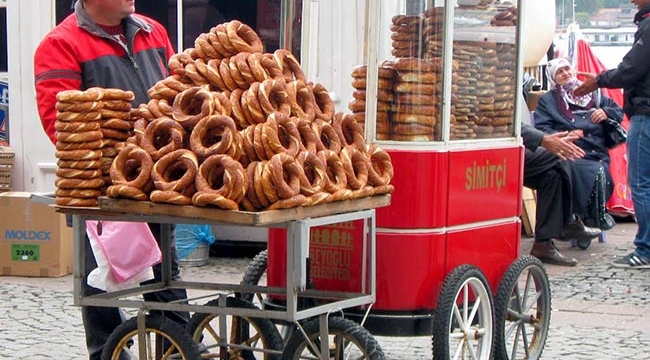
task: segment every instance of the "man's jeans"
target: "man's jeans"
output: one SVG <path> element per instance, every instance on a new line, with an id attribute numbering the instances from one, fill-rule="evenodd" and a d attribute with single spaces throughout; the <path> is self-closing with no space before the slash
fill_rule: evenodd
<path id="1" fill-rule="evenodd" d="M 638 230 L 634 242 L 636 248 L 635 253 L 645 258 L 650 259 L 650 116 L 646 115 L 632 115 L 630 126 L 628 132 L 627 146 L 628 156 L 628 181 L 631 191 L 638 226 Z"/>

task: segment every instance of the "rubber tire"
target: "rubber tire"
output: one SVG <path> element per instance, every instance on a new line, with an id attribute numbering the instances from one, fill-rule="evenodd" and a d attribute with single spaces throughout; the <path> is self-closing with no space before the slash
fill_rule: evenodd
<path id="1" fill-rule="evenodd" d="M 283 341 L 277 329 L 271 320 L 264 318 L 240 317 L 247 323 L 255 328 L 260 336 L 264 349 L 275 350 L 281 352 L 283 348 Z M 218 318 L 219 314 L 205 313 L 194 313 L 187 327 L 189 334 L 196 343 L 200 342 L 205 325 L 214 319 Z M 226 300 L 227 307 L 259 309 L 252 304 L 243 300 L 232 297 L 228 297 Z M 245 360 L 255 360 L 255 352 L 248 350 L 242 350 L 241 357 Z M 246 327 L 240 331 L 243 337 L 249 338 L 249 328 Z M 207 302 L 206 306 L 218 306 L 218 299 Z M 273 355 L 269 354 L 265 359 L 270 360 L 275 360 L 279 359 L 279 355 Z M 218 326 L 214 331 L 218 334 Z"/>
<path id="2" fill-rule="evenodd" d="M 583 250 L 584 250 L 588 249 L 591 244 L 592 240 L 590 239 L 577 239 L 576 242 L 577 247 Z"/>
<path id="3" fill-rule="evenodd" d="M 196 344 L 182 326 L 175 322 L 164 317 L 156 315 L 146 315 L 145 319 L 146 335 L 162 335 L 176 347 L 177 353 L 181 355 L 180 359 L 189 360 L 201 360 L 199 350 Z M 122 352 L 117 349 L 123 344 L 128 344 L 132 340 L 138 342 L 137 316 L 128 320 L 116 328 L 108 338 L 101 356 L 101 360 L 118 360 Z M 136 360 L 138 358 L 133 356 L 132 360 Z"/>
<path id="4" fill-rule="evenodd" d="M 533 319 L 542 319 L 538 324 L 538 330 L 536 335 L 534 327 L 531 336 L 533 343 L 529 342 L 528 348 L 530 351 L 526 359 L 535 360 L 541 357 L 547 337 L 550 323 L 551 311 L 551 292 L 547 274 L 543 264 L 536 257 L 526 255 L 521 257 L 511 264 L 506 271 L 499 286 L 495 302 L 495 339 L 494 352 L 495 360 L 511 360 L 506 341 L 506 317 L 508 311 L 517 313 L 522 320 L 527 319 L 526 323 L 520 322 L 513 324 L 519 333 L 525 325 L 533 314 Z M 536 294 L 525 293 L 529 296 L 536 296 L 538 291 L 542 292 L 536 302 L 538 307 L 534 314 L 524 313 L 521 309 L 521 305 L 517 303 L 517 309 L 512 308 L 511 296 L 519 279 L 524 272 L 528 273 L 525 278 L 532 275 L 536 289 Z M 521 359 L 524 354 L 514 353 L 516 359 Z M 520 332 L 518 345 L 523 345 Z M 524 290 L 518 289 L 519 296 Z"/>
<path id="5" fill-rule="evenodd" d="M 458 296 L 462 289 L 463 284 L 473 279 L 478 281 L 488 301 L 489 313 L 487 317 L 478 319 L 482 322 L 481 326 L 485 325 L 487 328 L 487 338 L 484 345 L 488 347 L 487 352 L 481 348 L 484 357 L 478 357 L 479 360 L 487 360 L 491 359 L 491 351 L 493 340 L 493 300 L 489 285 L 484 274 L 479 269 L 472 265 L 464 264 L 453 269 L 447 276 L 444 281 L 439 295 L 436 309 L 434 313 L 432 326 L 433 330 L 432 339 L 432 345 L 433 359 L 439 360 L 443 359 L 446 360 L 450 359 L 452 353 L 449 342 L 452 329 L 454 312 L 453 311 L 454 307 L 458 305 Z"/>
<path id="6" fill-rule="evenodd" d="M 385 356 L 379 344 L 376 340 L 367 330 L 356 323 L 350 320 L 339 317 L 328 317 L 328 334 L 333 335 L 342 336 L 346 342 L 353 342 L 363 353 L 363 357 L 354 359 L 380 360 L 384 360 Z M 304 351 L 308 351 L 310 356 L 314 356 L 311 349 L 308 347 L 307 342 L 300 330 L 297 328 L 290 338 L 284 349 L 282 356 L 282 360 L 298 360 Z M 303 328 L 308 337 L 316 344 L 320 344 L 319 337 L 320 323 L 318 317 L 305 323 Z M 338 359 L 343 357 L 334 357 Z M 335 354 L 330 354 L 331 357 Z"/>
<path id="7" fill-rule="evenodd" d="M 268 250 L 265 249 L 260 252 L 253 258 L 248 266 L 245 271 L 244 276 L 240 284 L 245 285 L 258 285 L 262 277 L 266 272 L 267 268 L 268 256 Z M 253 303 L 254 298 L 255 294 L 251 293 L 237 293 L 235 296 L 251 303 Z"/>

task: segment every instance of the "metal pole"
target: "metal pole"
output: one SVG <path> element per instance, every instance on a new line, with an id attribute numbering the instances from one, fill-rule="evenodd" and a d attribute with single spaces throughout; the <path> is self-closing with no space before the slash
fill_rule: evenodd
<path id="1" fill-rule="evenodd" d="M 281 3 L 280 36 L 280 48 L 292 51 L 293 44 L 292 43 L 292 39 L 293 31 L 292 22 L 295 15 L 295 7 L 294 0 L 283 0 Z"/>

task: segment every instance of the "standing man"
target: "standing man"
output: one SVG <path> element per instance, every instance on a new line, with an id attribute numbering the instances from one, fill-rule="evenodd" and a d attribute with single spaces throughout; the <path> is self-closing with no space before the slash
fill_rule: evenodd
<path id="1" fill-rule="evenodd" d="M 630 0 L 639 10 L 633 19 L 638 28 L 635 34 L 635 43 L 617 68 L 604 71 L 597 75 L 588 73 L 577 73 L 585 77 L 584 83 L 573 91 L 576 96 L 584 96 L 600 87 L 609 88 L 624 88 L 624 111 L 630 120 L 627 143 L 628 167 L 628 180 L 631 190 L 638 228 L 634 241 L 635 251 L 622 258 L 615 259 L 611 264 L 616 267 L 645 269 L 650 267 L 650 87 L 650 21 L 650 0 Z"/>
<path id="2" fill-rule="evenodd" d="M 47 34 L 38 47 L 34 56 L 35 82 L 38 109 L 44 130 L 55 145 L 56 94 L 63 90 L 84 90 L 91 87 L 116 88 L 133 91 L 136 96 L 132 106 L 148 102 L 147 90 L 157 82 L 168 75 L 167 62 L 174 52 L 164 27 L 152 19 L 135 14 L 135 0 L 78 0 L 75 5 L 75 11 Z M 86 334 L 86 340 L 90 360 L 99 359 L 108 336 L 124 319 L 119 309 L 102 307 L 82 307 L 82 316 Z M 186 298 L 186 290 L 172 289 L 144 295 L 146 300 L 168 302 Z M 165 316 L 184 326 L 189 320 L 188 313 L 165 312 Z M 96 266 L 89 244 L 87 243 L 85 276 Z M 175 246 L 172 246 L 173 252 L 172 276 L 179 279 L 179 271 Z M 161 224 L 149 224 L 156 239 L 160 240 Z M 84 295 L 96 294 L 102 291 L 85 285 Z M 161 280 L 161 264 L 154 267 L 155 280 Z"/>

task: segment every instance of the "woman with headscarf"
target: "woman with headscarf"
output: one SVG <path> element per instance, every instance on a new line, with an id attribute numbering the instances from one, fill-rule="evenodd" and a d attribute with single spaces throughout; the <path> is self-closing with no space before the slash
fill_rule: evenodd
<path id="1" fill-rule="evenodd" d="M 610 117 L 620 123 L 623 119 L 623 110 L 613 100 L 601 94 L 598 90 L 583 96 L 575 96 L 572 90 L 582 83 L 575 76 L 575 72 L 569 61 L 563 58 L 559 58 L 550 61 L 547 66 L 547 75 L 549 82 L 549 91 L 540 98 L 534 113 L 534 124 L 537 129 L 550 133 L 567 131 L 580 138 L 574 142 L 587 153 L 584 158 L 569 162 L 574 186 L 574 212 L 582 217 L 586 225 L 607 230 L 614 226 L 614 221 L 606 212 L 605 205 L 613 191 L 613 180 L 609 170 L 610 160 L 609 151 L 605 144 L 605 120 Z"/>

